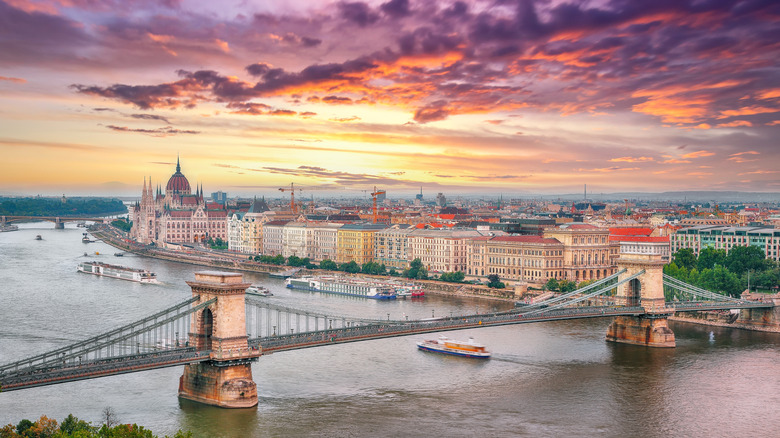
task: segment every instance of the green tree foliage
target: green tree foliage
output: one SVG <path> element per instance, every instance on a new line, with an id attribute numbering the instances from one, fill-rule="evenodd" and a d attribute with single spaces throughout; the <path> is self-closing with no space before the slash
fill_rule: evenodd
<path id="1" fill-rule="evenodd" d="M 673 261 L 676 265 L 676 266 L 690 270 L 697 266 L 697 258 L 692 248 L 682 248 L 673 254 Z"/>
<path id="2" fill-rule="evenodd" d="M 577 283 L 573 281 L 569 280 L 561 280 L 559 283 L 561 293 L 562 292 L 571 292 L 577 289 Z"/>
<path id="3" fill-rule="evenodd" d="M 124 220 L 115 220 L 111 222 L 111 225 L 125 232 L 129 232 L 131 230 L 132 226 L 132 222 L 128 222 Z"/>
<path id="4" fill-rule="evenodd" d="M 325 259 L 320 262 L 319 268 L 325 270 L 331 270 L 333 271 L 338 270 L 338 266 L 334 261 L 327 259 Z"/>
<path id="5" fill-rule="evenodd" d="M 550 278 L 546 283 L 544 287 L 544 289 L 552 291 L 559 291 L 560 289 L 560 285 L 557 279 L 553 278 Z"/>
<path id="6" fill-rule="evenodd" d="M 723 265 L 726 259 L 726 254 L 725 250 L 719 249 L 715 249 L 710 247 L 706 247 L 700 251 L 696 267 L 699 271 L 703 271 L 705 269 L 712 269 L 716 265 Z"/>
<path id="7" fill-rule="evenodd" d="M 339 270 L 349 273 L 357 273 L 361 272 L 361 268 L 353 259 L 352 261 L 345 263 L 344 263 L 339 266 Z"/>
<path id="8" fill-rule="evenodd" d="M 500 277 L 496 274 L 491 274 L 487 276 L 488 282 L 488 287 L 491 288 L 501 289 L 505 288 L 505 284 L 504 283 L 500 281 Z"/>
<path id="9" fill-rule="evenodd" d="M 0 215 L 13 216 L 101 216 L 126 213 L 128 208 L 118 199 L 96 198 L 69 198 L 64 204 L 60 198 L 0 198 Z"/>
<path id="10" fill-rule="evenodd" d="M 381 264 L 371 261 L 373 262 L 368 262 L 363 264 L 361 270 L 362 273 L 372 275 L 386 275 L 387 272 L 385 264 Z"/>
<path id="11" fill-rule="evenodd" d="M 280 265 L 284 265 L 286 263 L 286 259 L 281 255 L 272 256 L 268 255 L 255 256 L 256 261 L 266 264 Z"/>
<path id="12" fill-rule="evenodd" d="M 309 258 L 308 257 L 304 258 L 300 258 L 294 255 L 291 255 L 287 260 L 287 265 L 295 267 L 307 266 L 311 264 L 311 262 Z"/>
<path id="13" fill-rule="evenodd" d="M 740 277 L 748 271 L 762 271 L 768 267 L 766 257 L 764 252 L 760 247 L 754 246 L 735 246 L 730 249 L 724 263 L 728 270 Z"/>
<path id="14" fill-rule="evenodd" d="M 443 273 L 439 278 L 439 280 L 447 282 L 459 283 L 463 282 L 465 278 L 465 274 L 461 271 L 458 271 L 450 273 Z"/>
<path id="15" fill-rule="evenodd" d="M 104 424 L 100 427 L 93 426 L 89 423 L 81 420 L 70 414 L 59 425 L 56 420 L 42 416 L 35 422 L 25 419 L 21 420 L 16 426 L 9 424 L 0 428 L 0 438 L 156 438 L 152 431 L 136 424 L 128 424 L 110 425 Z M 192 438 L 192 433 L 179 430 L 171 438 Z"/>
<path id="16" fill-rule="evenodd" d="M 218 237 L 219 238 L 214 239 L 210 237 L 207 242 L 207 243 L 211 249 L 220 250 L 224 250 L 228 249 L 228 244 Z"/>
<path id="17" fill-rule="evenodd" d="M 422 259 L 416 258 L 410 264 L 409 268 L 405 269 L 402 275 L 407 278 L 412 279 L 428 279 L 428 274 L 427 269 L 423 267 L 421 260 Z"/>
<path id="18" fill-rule="evenodd" d="M 721 265 L 717 265 L 712 269 L 706 269 L 702 271 L 698 281 L 698 286 L 714 292 L 719 292 L 734 297 L 739 297 L 743 290 L 742 285 L 737 275 L 731 272 L 725 267 Z"/>

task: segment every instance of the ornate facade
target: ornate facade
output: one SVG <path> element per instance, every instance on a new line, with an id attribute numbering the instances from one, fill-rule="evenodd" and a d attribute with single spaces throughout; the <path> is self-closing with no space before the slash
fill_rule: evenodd
<path id="1" fill-rule="evenodd" d="M 134 205 L 133 212 L 134 221 L 130 236 L 141 243 L 149 244 L 154 243 L 159 245 L 206 242 L 210 238 L 227 240 L 227 213 L 221 205 L 207 205 L 204 200 L 202 187 L 196 188 L 196 193 L 192 195 L 190 183 L 181 171 L 180 163 L 177 158 L 176 172 L 170 177 L 164 191 L 159 186 L 154 190 L 150 177 L 148 186 L 145 178 L 141 200 Z"/>

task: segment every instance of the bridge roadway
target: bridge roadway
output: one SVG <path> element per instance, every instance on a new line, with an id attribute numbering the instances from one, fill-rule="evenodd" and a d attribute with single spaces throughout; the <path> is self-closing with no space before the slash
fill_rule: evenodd
<path id="1" fill-rule="evenodd" d="M 381 321 L 371 324 L 249 339 L 249 350 L 219 352 L 209 351 L 197 351 L 193 348 L 182 348 L 164 349 L 155 352 L 86 361 L 75 365 L 65 364 L 61 367 L 33 368 L 24 369 L 0 375 L 0 391 L 9 391 L 112 375 L 136 372 L 185 364 L 210 361 L 216 365 L 229 365 L 257 360 L 260 355 L 284 351 L 376 339 L 493 326 L 574 319 L 626 316 L 639 316 L 647 313 L 642 306 L 606 306 L 602 307 L 578 307 L 546 310 L 542 309 L 520 309 L 508 312 L 436 318 L 412 321 Z M 730 303 L 680 302 L 669 305 L 658 315 L 666 317 L 676 312 L 772 307 L 771 303 L 743 302 Z"/>
<path id="2" fill-rule="evenodd" d="M 106 217 L 82 217 L 60 216 L 0 216 L 0 223 L 7 223 L 32 220 L 40 220 L 56 223 L 61 223 L 79 221 L 87 221 L 101 223 L 109 222 L 115 219 Z"/>

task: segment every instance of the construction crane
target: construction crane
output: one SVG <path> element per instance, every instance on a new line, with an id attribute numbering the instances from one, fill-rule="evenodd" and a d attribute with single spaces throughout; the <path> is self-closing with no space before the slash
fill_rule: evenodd
<path id="1" fill-rule="evenodd" d="M 278 189 L 279 191 L 284 192 L 289 191 L 291 197 L 290 206 L 293 214 L 298 214 L 298 207 L 295 202 L 294 195 L 295 191 L 301 192 L 302 191 L 327 190 L 334 190 L 334 187 L 330 186 L 322 186 L 298 187 L 294 187 L 294 183 L 290 183 L 289 187 L 286 186 Z"/>
<path id="2" fill-rule="evenodd" d="M 285 187 L 277 189 L 282 192 L 289 191 L 291 196 L 291 204 L 290 202 L 291 209 L 293 214 L 297 214 L 297 207 L 295 203 L 294 197 L 294 193 L 296 189 L 294 187 L 294 183 L 290 183 L 290 187 Z M 296 190 L 301 190 L 300 188 Z"/>
<path id="3" fill-rule="evenodd" d="M 386 194 L 387 193 L 383 190 L 377 190 L 376 186 L 374 186 L 374 190 L 371 194 L 373 200 L 372 219 L 372 223 L 376 223 L 377 221 L 377 196 Z"/>

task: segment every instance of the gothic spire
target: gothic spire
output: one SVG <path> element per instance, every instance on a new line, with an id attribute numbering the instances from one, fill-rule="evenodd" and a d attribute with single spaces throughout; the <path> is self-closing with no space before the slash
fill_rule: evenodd
<path id="1" fill-rule="evenodd" d="M 177 155 L 177 164 L 176 171 L 177 173 L 180 172 L 180 162 L 178 152 Z"/>

